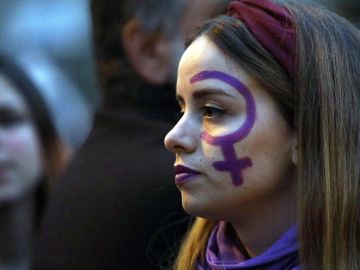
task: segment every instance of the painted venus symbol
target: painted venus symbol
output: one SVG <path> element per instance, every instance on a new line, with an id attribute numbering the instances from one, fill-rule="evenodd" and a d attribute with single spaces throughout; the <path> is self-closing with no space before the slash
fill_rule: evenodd
<path id="1" fill-rule="evenodd" d="M 224 157 L 224 161 L 217 161 L 213 163 L 214 168 L 219 171 L 229 172 L 231 176 L 233 184 L 237 187 L 243 183 L 242 171 L 248 167 L 252 166 L 252 160 L 248 157 L 238 159 L 235 151 L 234 144 L 245 138 L 250 132 L 254 124 L 256 115 L 256 108 L 254 99 L 247 87 L 237 79 L 223 72 L 210 70 L 211 71 L 203 71 L 196 74 L 190 79 L 190 83 L 193 84 L 200 81 L 211 79 L 216 79 L 224 82 L 236 89 L 243 97 L 246 103 L 246 118 L 242 125 L 234 132 L 230 134 L 222 136 L 213 136 L 204 131 L 201 135 L 202 140 L 211 145 L 221 147 L 222 152 Z"/>

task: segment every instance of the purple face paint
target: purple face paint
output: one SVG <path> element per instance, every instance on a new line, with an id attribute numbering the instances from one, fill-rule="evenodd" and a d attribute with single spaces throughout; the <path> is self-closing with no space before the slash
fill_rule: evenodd
<path id="1" fill-rule="evenodd" d="M 237 90 L 243 97 L 246 103 L 246 113 L 247 115 L 245 120 L 238 130 L 230 134 L 222 136 L 213 136 L 204 131 L 201 135 L 201 138 L 210 145 L 220 146 L 225 160 L 214 162 L 213 165 L 216 170 L 229 172 L 232 178 L 233 183 L 236 187 L 243 183 L 242 172 L 244 169 L 251 166 L 252 162 L 250 158 L 243 158 L 237 159 L 234 144 L 245 138 L 250 132 L 254 124 L 256 115 L 256 108 L 254 99 L 249 90 L 246 86 L 234 77 L 219 71 L 203 71 L 196 74 L 190 79 L 190 83 L 193 84 L 197 82 L 209 79 L 215 79 L 220 80 L 228 84 Z"/>

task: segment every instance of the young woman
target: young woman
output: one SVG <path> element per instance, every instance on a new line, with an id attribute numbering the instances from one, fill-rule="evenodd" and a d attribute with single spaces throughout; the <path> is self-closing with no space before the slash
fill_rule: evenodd
<path id="1" fill-rule="evenodd" d="M 63 165 L 64 161 L 62 144 L 56 132 L 43 99 L 38 90 L 21 69 L 5 56 L 0 55 L 0 210 L 0 269 L 29 269 L 32 243 L 50 181 L 54 179 Z"/>
<path id="2" fill-rule="evenodd" d="M 294 3 L 282 4 L 266 0 L 240 0 L 231 2 L 228 15 L 211 21 L 202 27 L 182 57 L 178 73 L 177 96 L 183 115 L 177 124 L 165 138 L 165 146 L 176 154 L 175 169 L 175 182 L 180 190 L 184 209 L 197 218 L 183 243 L 175 265 L 175 269 L 360 269 L 360 225 L 359 221 L 360 179 L 360 32 L 343 19 L 320 7 Z"/>

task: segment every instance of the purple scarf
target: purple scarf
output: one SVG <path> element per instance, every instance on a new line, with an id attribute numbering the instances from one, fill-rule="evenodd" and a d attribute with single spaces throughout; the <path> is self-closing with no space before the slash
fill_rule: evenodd
<path id="1" fill-rule="evenodd" d="M 288 230 L 283 236 L 268 249 L 258 256 L 248 259 L 238 250 L 231 238 L 226 235 L 226 222 L 220 222 L 215 228 L 210 236 L 206 252 L 206 260 L 205 265 L 198 264 L 198 270 L 240 270 L 244 269 L 249 270 L 299 270 L 298 255 L 297 228 L 295 225 Z"/>

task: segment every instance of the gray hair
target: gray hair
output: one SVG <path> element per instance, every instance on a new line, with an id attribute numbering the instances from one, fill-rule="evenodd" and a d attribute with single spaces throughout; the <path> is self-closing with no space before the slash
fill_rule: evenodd
<path id="1" fill-rule="evenodd" d="M 100 84 L 107 94 L 112 93 L 126 92 L 126 95 L 137 96 L 138 94 L 133 89 L 139 89 L 146 82 L 138 79 L 138 75 L 130 68 L 122 47 L 121 36 L 121 30 L 126 24 L 130 20 L 134 18 L 141 24 L 142 30 L 151 33 L 157 33 L 165 35 L 172 39 L 178 34 L 183 15 L 190 0 L 96 0 L 91 0 L 91 9 L 93 25 L 93 34 L 96 59 L 105 63 L 112 63 L 116 62 L 116 68 L 101 70 L 98 65 Z"/>
<path id="2" fill-rule="evenodd" d="M 136 1 L 129 1 L 129 4 L 127 8 L 129 12 L 133 14 L 141 23 L 145 31 L 150 32 L 154 32 L 158 31 L 167 35 L 170 36 L 177 32 L 181 19 L 183 13 L 185 9 L 188 2 L 187 0 L 138 0 Z"/>

